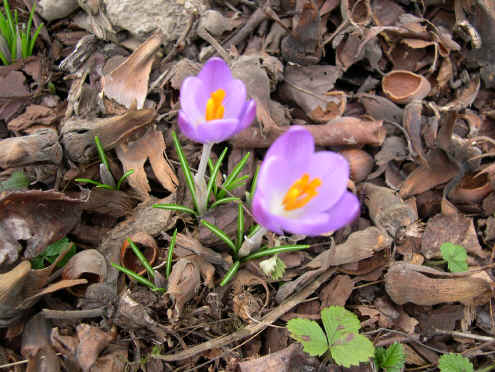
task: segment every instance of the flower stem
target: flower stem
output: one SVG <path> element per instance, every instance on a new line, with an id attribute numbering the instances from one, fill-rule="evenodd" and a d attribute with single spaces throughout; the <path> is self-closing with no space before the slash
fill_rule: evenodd
<path id="1" fill-rule="evenodd" d="M 261 226 L 255 231 L 255 233 L 250 236 L 246 236 L 238 252 L 238 256 L 241 257 L 248 256 L 252 252 L 257 250 L 261 245 L 262 240 L 267 231 L 268 230 Z"/>
<path id="2" fill-rule="evenodd" d="M 194 178 L 197 193 L 199 208 L 199 214 L 201 215 L 206 212 L 207 206 L 207 186 L 205 178 L 205 175 L 208 164 L 208 160 L 210 156 L 213 145 L 213 143 L 207 143 L 203 145 L 202 153 L 199 165 L 198 170 Z"/>

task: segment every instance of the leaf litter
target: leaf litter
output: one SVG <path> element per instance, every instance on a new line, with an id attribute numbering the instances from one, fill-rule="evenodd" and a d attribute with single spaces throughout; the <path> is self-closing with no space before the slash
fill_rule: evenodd
<path id="1" fill-rule="evenodd" d="M 493 365 L 492 344 L 495 339 L 492 308 L 495 193 L 493 175 L 495 100 L 493 70 L 495 10 L 488 0 L 458 0 L 446 3 L 385 0 L 306 0 L 253 3 L 242 1 L 188 7 L 182 3 L 158 17 L 126 0 L 141 21 L 140 29 L 109 0 L 104 7 L 92 3 L 45 26 L 33 57 L 0 68 L 0 198 L 1 324 L 3 328 L 2 360 L 26 360 L 29 370 L 122 370 L 126 368 L 162 371 L 178 368 L 217 371 L 294 370 L 348 363 L 346 351 L 335 344 L 332 359 L 315 359 L 289 340 L 286 320 L 306 315 L 304 330 L 327 325 L 319 313 L 330 306 L 342 306 L 359 316 L 362 330 L 379 350 L 373 362 L 393 371 L 393 360 L 418 368 L 454 362 L 462 352 L 477 369 Z M 193 207 L 170 135 L 177 127 L 179 87 L 186 77 L 196 75 L 204 62 L 216 53 L 230 63 L 234 77 L 246 83 L 248 96 L 257 102 L 256 122 L 229 140 L 227 156 L 213 187 L 218 187 L 247 151 L 252 154 L 239 176 L 249 180 L 232 194 L 243 200 L 250 191 L 250 181 L 267 148 L 294 123 L 310 130 L 318 147 L 341 152 L 352 168 L 349 189 L 357 193 L 362 204 L 360 217 L 342 230 L 318 237 L 267 235 L 268 244 L 310 244 L 310 250 L 278 255 L 287 268 L 279 281 L 264 275 L 255 261 L 245 264 L 231 283 L 221 288 L 220 281 L 234 261 L 224 241 L 185 212 L 154 209 L 153 204 L 174 203 Z M 109 263 L 120 263 L 124 241 L 133 236 L 147 236 L 137 245 L 154 249 L 154 266 L 167 292 L 154 292 L 115 270 Z M 100 138 L 114 177 L 133 171 L 119 190 L 97 189 L 73 181 L 79 177 L 98 179 L 101 172 L 94 137 Z M 33 270 L 29 261 L 64 236 L 76 244 L 77 252 L 59 272 L 56 267 L 64 252 L 44 270 Z M 208 211 L 205 219 L 235 238 L 238 207 L 234 201 Z M 181 136 L 184 151 L 193 171 L 199 166 L 199 147 Z M 170 276 L 165 280 L 165 268 L 174 229 L 178 228 Z M 11 189 L 10 177 L 21 172 L 26 179 L 18 190 Z M 211 158 L 216 162 L 224 145 L 215 144 Z M 254 224 L 246 203 L 245 230 Z M 181 24 L 165 35 L 164 27 L 181 19 Z M 360 346 L 362 361 L 368 360 L 367 347 Z M 13 8 L 26 9 L 21 1 L 12 1 Z M 129 249 L 125 260 L 137 261 Z M 444 245 L 461 248 L 445 251 Z"/>

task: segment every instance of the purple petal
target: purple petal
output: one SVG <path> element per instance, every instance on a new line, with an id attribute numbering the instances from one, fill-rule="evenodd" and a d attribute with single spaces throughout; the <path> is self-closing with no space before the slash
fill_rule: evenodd
<path id="1" fill-rule="evenodd" d="M 189 119 L 186 113 L 182 110 L 180 110 L 178 116 L 178 125 L 181 131 L 185 136 L 191 140 L 196 142 L 200 142 L 197 135 L 196 131 L 196 127 Z"/>
<path id="2" fill-rule="evenodd" d="M 297 234 L 302 234 L 310 236 L 315 236 L 337 230 L 351 222 L 358 216 L 360 208 L 358 199 L 355 195 L 347 191 L 338 202 L 329 211 L 317 213 L 308 213 L 298 218 L 280 218 L 282 221 L 282 229 L 289 232 Z"/>
<path id="3" fill-rule="evenodd" d="M 292 127 L 286 132 L 275 140 L 266 153 L 265 158 L 266 159 L 272 156 L 279 157 L 286 160 L 294 171 L 307 168 L 310 160 L 314 152 L 314 141 L 313 137 L 309 131 L 300 126 Z M 297 175 L 296 179 L 302 176 L 301 174 Z"/>
<path id="4" fill-rule="evenodd" d="M 279 218 L 271 214 L 266 208 L 268 204 L 263 194 L 260 190 L 257 190 L 253 198 L 252 205 L 252 212 L 253 216 L 257 223 L 261 225 L 266 228 L 266 229 L 279 234 L 283 233 L 280 227 Z"/>
<path id="5" fill-rule="evenodd" d="M 347 161 L 342 155 L 328 151 L 316 152 L 312 157 L 311 161 L 308 165 L 306 172 L 309 174 L 311 179 L 316 177 L 321 179 L 322 183 L 317 189 L 318 194 L 304 207 L 304 213 L 308 212 L 312 213 L 319 212 L 330 209 L 333 205 L 339 201 L 342 196 L 346 191 L 349 178 L 349 165 Z"/>
<path id="6" fill-rule="evenodd" d="M 298 177 L 297 175 L 301 173 L 301 170 L 294 170 L 288 162 L 284 159 L 279 157 L 272 156 L 270 157 L 266 157 L 262 164 L 258 175 L 257 188 L 258 189 L 262 190 L 270 204 L 268 207 L 274 213 L 282 213 L 282 200 L 289 188 Z"/>
<path id="7" fill-rule="evenodd" d="M 200 72 L 197 76 L 205 85 L 206 88 L 209 93 L 213 92 L 220 88 L 225 89 L 225 88 L 233 78 L 230 70 L 228 66 L 224 60 L 217 57 L 215 57 L 208 60 L 205 64 Z"/>
<path id="8" fill-rule="evenodd" d="M 244 111 L 241 118 L 239 123 L 238 130 L 239 132 L 244 129 L 248 127 L 254 120 L 256 116 L 256 102 L 252 99 L 246 102 L 245 101 Z"/>
<path id="9" fill-rule="evenodd" d="M 188 118 L 192 121 L 193 125 L 205 120 L 206 104 L 210 94 L 207 90 L 203 81 L 195 77 L 188 77 L 183 82 L 180 91 L 180 101 L 182 110 L 186 113 Z"/>
<path id="10" fill-rule="evenodd" d="M 235 131 L 238 126 L 238 119 L 231 118 L 227 119 L 212 120 L 207 122 L 205 121 L 197 125 L 195 130 L 198 138 L 196 141 L 202 143 L 216 143 L 224 141 L 230 137 Z"/>
<path id="11" fill-rule="evenodd" d="M 246 100 L 246 88 L 244 84 L 241 80 L 231 80 L 224 88 L 226 95 L 223 104 L 225 109 L 224 114 L 225 119 L 231 118 L 235 118 L 239 119 L 245 108 Z"/>

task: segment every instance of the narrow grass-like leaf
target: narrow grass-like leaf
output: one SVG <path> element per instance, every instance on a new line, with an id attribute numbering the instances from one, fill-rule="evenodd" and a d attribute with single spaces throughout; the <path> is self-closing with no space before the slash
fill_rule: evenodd
<path id="1" fill-rule="evenodd" d="M 222 287 L 228 283 L 237 272 L 239 269 L 240 265 L 240 261 L 236 261 L 230 268 L 223 278 L 220 284 L 221 288 Z"/>
<path id="2" fill-rule="evenodd" d="M 101 186 L 105 185 L 97 181 L 91 179 L 83 178 L 78 178 L 74 179 L 74 181 L 82 183 L 87 183 L 102 187 Z"/>
<path id="3" fill-rule="evenodd" d="M 108 160 L 104 151 L 104 149 L 98 136 L 95 136 L 94 139 L 97 149 L 97 151 L 101 161 L 105 166 L 107 170 L 111 173 L 111 170 L 109 165 Z"/>
<path id="4" fill-rule="evenodd" d="M 27 25 L 26 34 L 29 41 L 29 38 L 31 34 L 31 30 L 33 19 L 34 13 L 36 6 L 36 2 L 33 2 L 33 5 L 30 11 Z"/>
<path id="5" fill-rule="evenodd" d="M 29 47 L 29 55 L 32 55 L 35 43 L 37 39 L 44 24 L 42 22 L 37 28 L 32 38 L 31 39 Z"/>
<path id="6" fill-rule="evenodd" d="M 222 230 L 215 226 L 215 225 L 211 224 L 205 220 L 201 220 L 201 224 L 206 227 L 221 239 L 235 252 L 236 251 L 236 247 L 234 243 Z"/>
<path id="7" fill-rule="evenodd" d="M 173 252 L 175 245 L 176 242 L 177 228 L 176 228 L 173 233 L 168 251 L 166 267 L 166 278 L 168 279 L 170 275 L 172 268 Z"/>
<path id="8" fill-rule="evenodd" d="M 213 164 L 210 160 L 208 163 L 210 167 L 210 176 L 209 181 L 207 187 L 207 200 L 209 200 L 211 192 L 215 184 L 216 177 L 228 149 L 229 148 L 225 147 L 218 159 L 218 160 L 213 168 L 212 167 Z"/>
<path id="9" fill-rule="evenodd" d="M 123 174 L 123 175 L 119 180 L 116 186 L 116 190 L 120 190 L 120 188 L 122 184 L 128 176 L 129 177 L 132 173 L 133 175 L 134 171 L 133 169 L 129 169 L 128 171 Z"/>
<path id="10" fill-rule="evenodd" d="M 304 244 L 302 245 L 290 245 L 280 246 L 263 250 L 260 250 L 247 256 L 242 258 L 241 262 L 246 262 L 251 260 L 256 259 L 263 257 L 281 253 L 285 252 L 289 252 L 301 250 L 309 248 L 311 246 L 308 244 Z"/>
<path id="11" fill-rule="evenodd" d="M 208 159 L 208 165 L 210 174 L 213 174 L 214 168 L 215 168 L 213 163 L 211 159 L 212 158 Z M 216 195 L 217 195 L 218 189 L 216 182 L 213 182 L 213 194 Z"/>
<path id="12" fill-rule="evenodd" d="M 237 231 L 237 235 L 236 248 L 237 248 L 235 252 L 237 254 L 242 244 L 243 240 L 245 224 L 244 215 L 244 211 L 242 203 L 238 203 L 238 210 Z"/>
<path id="13" fill-rule="evenodd" d="M 9 64 L 7 59 L 5 55 L 0 51 L 0 58 L 2 61 L 2 62 L 4 65 L 8 65 Z"/>
<path id="14" fill-rule="evenodd" d="M 220 199 L 211 204 L 210 209 L 213 209 L 218 206 L 226 203 L 239 201 L 241 200 L 237 197 L 227 197 Z"/>
<path id="15" fill-rule="evenodd" d="M 111 186 L 107 184 L 100 184 L 95 187 L 97 188 L 101 188 L 111 190 L 115 190 L 114 187 Z"/>
<path id="16" fill-rule="evenodd" d="M 237 177 L 244 167 L 250 155 L 249 151 L 234 168 L 225 181 L 222 186 L 222 190 L 221 189 L 218 195 L 218 198 L 222 198 L 226 195 L 226 191 L 224 190 L 223 189 L 228 189 L 228 187 Z"/>
<path id="17" fill-rule="evenodd" d="M 245 175 L 236 179 L 227 186 L 223 188 L 230 192 L 236 188 L 246 184 L 250 176 L 249 175 Z"/>
<path id="18" fill-rule="evenodd" d="M 171 210 L 183 212 L 191 214 L 195 216 L 197 216 L 197 212 L 192 209 L 181 205 L 173 204 L 153 204 L 152 208 L 157 208 Z"/>
<path id="19" fill-rule="evenodd" d="M 253 178 L 251 185 L 249 194 L 247 202 L 248 202 L 248 205 L 250 205 L 253 199 L 255 191 L 256 191 L 256 187 L 258 179 L 259 169 L 260 171 L 260 165 L 257 165 Z"/>
<path id="20" fill-rule="evenodd" d="M 254 225 L 256 226 L 252 226 L 248 234 L 247 233 L 248 238 L 252 238 L 256 233 L 258 230 L 262 228 L 262 226 L 258 224 Z"/>
<path id="21" fill-rule="evenodd" d="M 136 273 L 126 268 L 112 262 L 111 265 L 116 269 L 124 273 L 133 279 L 134 279 L 142 284 L 147 286 L 152 289 L 157 289 L 157 287 L 152 282 L 147 279 L 142 277 Z"/>
<path id="22" fill-rule="evenodd" d="M 127 241 L 131 247 L 134 253 L 137 257 L 150 276 L 150 277 L 154 279 L 155 278 L 155 274 L 153 269 L 146 258 L 135 244 L 130 238 L 127 238 Z"/>
<path id="23" fill-rule="evenodd" d="M 196 194 L 196 190 L 194 182 L 189 165 L 186 159 L 179 141 L 175 132 L 176 131 L 172 131 L 172 136 L 173 140 L 179 160 L 185 176 L 186 182 L 191 194 L 196 211 L 200 211 L 198 203 Z"/>

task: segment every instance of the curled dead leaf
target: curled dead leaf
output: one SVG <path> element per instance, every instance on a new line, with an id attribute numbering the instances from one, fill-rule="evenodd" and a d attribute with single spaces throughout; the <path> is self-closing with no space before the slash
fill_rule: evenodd
<path id="1" fill-rule="evenodd" d="M 350 149 L 348 150 L 344 150 L 340 152 L 349 163 L 350 169 L 350 177 L 354 182 L 358 183 L 366 179 L 369 174 L 373 168 L 374 164 L 374 158 L 365 151 L 358 149 Z"/>
<path id="2" fill-rule="evenodd" d="M 149 38 L 138 48 L 121 64 L 109 74 L 104 76 L 102 81 L 104 94 L 109 97 L 128 108 L 130 108 L 134 101 L 137 101 L 137 109 L 143 108 L 144 103 L 148 90 L 148 82 L 154 56 L 161 44 L 162 40 L 162 34 L 156 33 Z"/>
<path id="3" fill-rule="evenodd" d="M 454 201 L 465 203 L 477 203 L 485 197 L 493 190 L 492 185 L 489 178 L 486 174 L 482 173 L 483 174 L 466 174 L 462 179 L 455 189 L 448 196 Z"/>
<path id="4" fill-rule="evenodd" d="M 422 76 L 406 70 L 392 70 L 383 77 L 382 82 L 382 89 L 386 96 L 394 102 L 403 104 L 412 102 L 414 100 L 422 100 L 428 95 L 431 89 L 431 85 L 428 80 Z"/>
<path id="5" fill-rule="evenodd" d="M 196 261 L 186 257 L 178 260 L 173 266 L 172 271 L 169 277 L 167 292 L 175 302 L 175 312 L 172 319 L 178 319 L 181 315 L 185 304 L 195 296 L 201 284 L 200 271 Z"/>
<path id="6" fill-rule="evenodd" d="M 62 278 L 66 280 L 80 279 L 82 278 L 87 279 L 88 284 L 75 287 L 68 289 L 71 293 L 77 296 L 83 296 L 88 285 L 91 284 L 105 281 L 107 273 L 107 266 L 106 261 L 102 254 L 94 249 L 88 249 L 79 252 L 70 259 L 64 267 L 62 274 Z"/>

